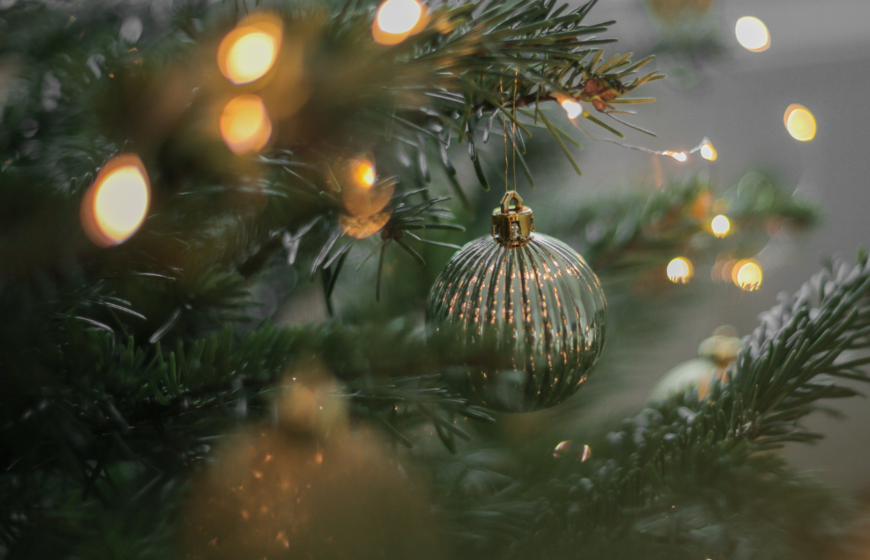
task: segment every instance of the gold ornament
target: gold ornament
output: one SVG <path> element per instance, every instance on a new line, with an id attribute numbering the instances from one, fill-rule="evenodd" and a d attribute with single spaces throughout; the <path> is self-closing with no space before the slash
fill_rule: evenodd
<path id="1" fill-rule="evenodd" d="M 280 399 L 275 416 L 277 424 L 254 426 L 226 438 L 208 468 L 193 480 L 185 513 L 181 517 L 181 557 L 191 560 L 287 560 L 319 558 L 342 560 L 403 560 L 409 558 L 440 559 L 437 530 L 425 499 L 407 481 L 389 450 L 372 437 L 349 429 L 345 400 L 334 396 L 336 386 L 327 379 L 305 386 L 288 378 L 289 393 Z M 315 366 L 305 365 L 308 377 L 319 374 Z"/>
<path id="2" fill-rule="evenodd" d="M 465 354 L 492 349 L 507 368 L 469 366 L 456 375 L 445 373 L 445 379 L 473 403 L 503 412 L 527 412 L 557 405 L 579 389 L 602 352 L 605 341 L 606 301 L 599 280 L 582 258 L 565 243 L 536 232 L 532 212 L 514 190 L 505 194 L 500 207 L 493 211 L 492 233 L 468 244 L 455 254 L 438 277 L 429 295 L 427 318 L 433 336 L 456 337 L 455 342 Z"/>
<path id="3" fill-rule="evenodd" d="M 713 377 L 722 379 L 728 366 L 736 361 L 739 352 L 744 346 L 742 340 L 736 337 L 736 333 L 732 327 L 726 326 L 718 329 L 713 336 L 704 340 L 699 347 L 698 351 L 699 357 L 680 364 L 667 373 L 654 389 L 651 395 L 651 400 L 664 400 L 676 395 L 695 389 L 699 400 L 705 399 L 708 394 Z"/>

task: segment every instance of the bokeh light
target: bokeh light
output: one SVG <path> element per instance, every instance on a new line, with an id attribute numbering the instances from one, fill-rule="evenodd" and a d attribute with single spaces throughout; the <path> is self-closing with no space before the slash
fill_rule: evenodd
<path id="1" fill-rule="evenodd" d="M 218 50 L 218 64 L 221 71 L 229 80 L 236 84 L 246 84 L 257 80 L 264 76 L 274 65 L 280 48 L 282 36 L 282 28 L 280 20 L 267 14 L 259 14 L 244 21 L 223 39 Z"/>
<path id="2" fill-rule="evenodd" d="M 692 278 L 694 272 L 692 263 L 687 258 L 681 257 L 676 257 L 669 262 L 667 266 L 667 275 L 671 282 L 685 284 Z"/>
<path id="3" fill-rule="evenodd" d="M 711 229 L 716 236 L 721 238 L 727 236 L 731 228 L 730 220 L 725 215 L 721 215 L 721 214 L 714 217 L 711 222 Z"/>
<path id="4" fill-rule="evenodd" d="M 373 215 L 383 210 L 389 203 L 395 190 L 396 182 L 392 180 L 384 180 L 368 186 L 354 182 L 342 188 L 342 200 L 347 213 L 358 218 L 365 218 Z"/>
<path id="5" fill-rule="evenodd" d="M 745 259 L 735 264 L 732 270 L 732 280 L 737 286 L 746 291 L 753 291 L 759 289 L 763 278 L 763 272 L 759 263 L 752 259 Z"/>
<path id="6" fill-rule="evenodd" d="M 376 19 L 376 24 L 382 31 L 392 34 L 400 34 L 410 32 L 417 24 L 422 14 L 422 6 L 415 0 L 387 0 L 382 3 L 377 12 Z"/>
<path id="7" fill-rule="evenodd" d="M 798 141 L 806 142 L 812 140 L 815 136 L 817 127 L 815 119 L 812 113 L 804 106 L 797 104 L 792 104 L 786 110 L 784 117 L 784 123 L 789 134 Z"/>
<path id="8" fill-rule="evenodd" d="M 567 113 L 569 119 L 574 119 L 582 115 L 584 110 L 582 105 L 578 102 L 570 99 L 566 99 L 561 101 L 561 105 Z"/>
<path id="9" fill-rule="evenodd" d="M 718 157 L 718 153 L 712 143 L 706 138 L 701 145 L 700 150 L 700 154 L 705 160 L 710 161 L 715 161 Z"/>
<path id="10" fill-rule="evenodd" d="M 373 162 L 366 158 L 355 161 L 353 164 L 353 181 L 359 186 L 367 189 L 374 185 L 376 178 L 376 171 Z"/>
<path id="11" fill-rule="evenodd" d="M 125 241 L 137 231 L 145 219 L 149 205 L 150 193 L 150 186 L 146 170 L 140 158 L 134 154 L 121 154 L 105 164 L 86 194 L 82 203 L 81 219 L 85 232 L 94 243 L 102 247 L 119 244 Z"/>
<path id="12" fill-rule="evenodd" d="M 739 19 L 736 24 L 735 29 L 735 34 L 740 45 L 752 52 L 761 52 L 767 50 L 770 46 L 770 35 L 767 28 L 763 22 L 757 18 L 747 16 Z"/>
<path id="13" fill-rule="evenodd" d="M 220 130 L 223 138 L 228 147 L 236 154 L 241 154 L 259 150 L 266 145 L 271 135 L 272 125 L 264 104 L 260 97 L 250 94 L 244 94 L 234 98 L 226 104 L 220 118 Z"/>
<path id="14" fill-rule="evenodd" d="M 683 152 L 674 152 L 670 151 L 665 153 L 674 159 L 680 162 L 686 162 L 688 158 L 687 154 Z"/>
<path id="15" fill-rule="evenodd" d="M 339 224 L 345 234 L 358 239 L 364 239 L 374 234 L 382 229 L 387 223 L 392 215 L 392 211 L 389 210 L 364 217 L 348 215 L 341 215 L 339 219 Z"/>
<path id="16" fill-rule="evenodd" d="M 386 45 L 392 45 L 400 43 L 408 37 L 422 30 L 428 20 L 425 7 L 416 0 L 385 0 L 378 9 L 372 29 L 373 35 L 376 42 Z"/>

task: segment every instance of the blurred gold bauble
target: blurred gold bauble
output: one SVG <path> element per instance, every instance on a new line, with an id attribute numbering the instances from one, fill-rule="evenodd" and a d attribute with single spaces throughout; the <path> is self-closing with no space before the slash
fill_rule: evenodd
<path id="1" fill-rule="evenodd" d="M 732 327 L 720 327 L 713 336 L 704 340 L 699 347 L 699 357 L 682 363 L 668 372 L 653 390 L 651 396 L 651 400 L 663 400 L 696 389 L 698 400 L 705 399 L 710 390 L 710 386 L 714 376 L 721 379 L 729 365 L 736 361 L 738 353 L 744 346 L 742 340 L 736 337 Z"/>
<path id="2" fill-rule="evenodd" d="M 435 526 L 425 499 L 411 486 L 389 451 L 376 438 L 350 430 L 346 399 L 334 396 L 339 388 L 329 374 L 318 362 L 304 362 L 290 370 L 276 403 L 275 426 L 253 426 L 231 437 L 216 451 L 213 463 L 193 481 L 182 523 L 180 547 L 188 560 L 300 560 L 304 559 L 371 560 L 439 559 Z"/>
<path id="3" fill-rule="evenodd" d="M 536 233 L 531 210 L 515 192 L 508 192 L 493 213 L 493 233 L 468 244 L 456 253 L 436 280 L 429 296 L 427 318 L 433 337 L 448 337 L 466 355 L 482 352 L 492 354 L 493 362 L 501 360 L 507 367 L 482 367 L 469 364 L 455 373 L 445 372 L 445 380 L 472 403 L 503 412 L 533 411 L 556 405 L 577 391 L 585 380 L 603 350 L 605 339 L 606 305 L 604 294 L 597 277 L 581 257 L 567 245 L 556 239 Z"/>
<path id="4" fill-rule="evenodd" d="M 186 513 L 182 519 L 182 549 L 187 559 L 232 560 L 289 559 L 383 560 L 438 559 L 434 525 L 424 501 L 409 485 L 398 468 L 387 459 L 387 452 L 374 442 L 357 434 L 346 433 L 323 443 L 293 433 L 272 428 L 252 429 L 235 436 L 218 454 L 215 464 L 194 481 Z"/>

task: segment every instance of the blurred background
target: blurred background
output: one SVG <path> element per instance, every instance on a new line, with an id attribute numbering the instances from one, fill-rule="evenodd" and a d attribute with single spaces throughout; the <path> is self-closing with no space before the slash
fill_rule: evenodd
<path id="1" fill-rule="evenodd" d="M 623 50 L 643 53 L 654 49 L 670 32 L 652 13 L 667 13 L 667 6 L 709 7 L 709 19 L 700 16 L 687 35 L 697 37 L 710 25 L 710 35 L 725 48 L 717 55 L 701 49 L 693 58 L 684 51 L 660 55 L 659 68 L 672 78 L 651 85 L 657 99 L 655 111 L 640 111 L 634 122 L 659 134 L 656 140 L 629 136 L 658 150 L 686 150 L 707 135 L 719 154 L 710 171 L 722 186 L 735 184 L 748 169 L 765 169 L 779 176 L 786 187 L 795 189 L 819 203 L 824 218 L 818 228 L 785 244 L 772 243 L 758 259 L 765 269 L 761 290 L 750 292 L 735 290 L 733 285 L 711 284 L 709 270 L 696 270 L 696 280 L 708 283 L 713 297 L 700 298 L 666 319 L 675 323 L 656 351 L 653 347 L 643 370 L 639 370 L 618 398 L 644 398 L 661 374 L 695 353 L 698 344 L 720 324 L 732 324 L 742 337 L 756 327 L 758 314 L 775 304 L 778 292 L 794 292 L 819 266 L 820 259 L 839 253 L 850 259 L 859 247 L 870 244 L 870 165 L 865 155 L 870 112 L 863 104 L 870 70 L 870 2 L 859 0 L 831 0 L 824 2 L 805 0 L 721 0 L 710 3 L 703 0 L 651 0 L 646 4 L 630 0 L 603 0 L 596 8 L 598 18 L 618 21 L 614 29 Z M 815 414 L 807 423 L 827 436 L 815 446 L 793 445 L 784 454 L 799 468 L 817 470 L 821 479 L 866 497 L 870 492 L 870 409 L 866 400 L 858 399 L 836 403 L 847 417 L 844 421 Z M 612 145 L 588 142 L 581 157 L 596 164 L 584 167 L 585 176 L 574 181 L 578 190 L 607 189 L 609 185 L 646 182 L 655 172 L 653 159 Z M 809 108 L 817 122 L 817 135 L 809 142 L 798 142 L 789 135 L 783 120 L 786 109 L 795 102 Z M 765 23 L 770 35 L 769 49 L 754 53 L 740 46 L 734 30 L 738 19 L 751 15 Z M 681 163 L 656 159 L 673 174 L 682 173 Z"/>
<path id="2" fill-rule="evenodd" d="M 607 37 L 618 37 L 617 51 L 658 55 L 654 66 L 669 76 L 648 86 L 644 94 L 658 98 L 655 104 L 638 106 L 638 114 L 627 120 L 657 134 L 655 138 L 627 129 L 625 143 L 657 151 L 690 151 L 707 136 L 719 154 L 713 163 L 695 155 L 685 163 L 574 135 L 583 142 L 583 150 L 575 153 L 584 175 L 579 178 L 549 135 L 540 133 L 529 144 L 530 166 L 538 186 L 534 192 L 520 176 L 518 190 L 535 212 L 539 232 L 570 231 L 565 210 L 627 189 L 652 193 L 665 182 L 697 175 L 709 176 L 720 192 L 737 185 L 748 172 L 759 171 L 773 177 L 786 192 L 795 191 L 819 205 L 823 222 L 806 232 L 780 230 L 756 256 L 765 275 L 758 291 L 743 291 L 732 283 L 711 280 L 711 263 L 697 263 L 693 280 L 663 298 L 648 298 L 635 330 L 626 318 L 615 318 L 604 359 L 585 389 L 560 408 L 529 415 L 523 422 L 597 422 L 639 409 L 671 369 L 698 356 L 698 345 L 722 325 L 732 325 L 742 338 L 758 325 L 758 314 L 775 305 L 780 292 L 794 293 L 819 267 L 823 259 L 839 254 L 851 260 L 859 247 L 870 245 L 870 166 L 864 153 L 870 112 L 863 104 L 870 70 L 870 4 L 864 0 L 834 0 L 822 3 L 809 0 L 601 0 L 589 15 L 589 23 L 617 20 Z M 798 468 L 814 471 L 821 479 L 863 499 L 870 496 L 870 407 L 865 399 L 837 401 L 845 419 L 814 415 L 808 421 L 810 429 L 827 435 L 816 445 L 790 445 L 783 454 Z M 377 309 L 399 317 L 409 309 L 422 309 L 424 293 L 400 294 L 407 274 L 436 275 L 452 251 L 436 250 L 426 269 L 418 271 L 405 254 L 387 258 L 386 301 L 375 307 L 371 282 L 350 274 L 339 280 L 334 297 L 339 314 L 347 318 Z M 479 188 L 470 164 L 460 168 L 460 179 L 476 211 L 463 217 L 470 232 L 483 235 L 489 226 L 488 212 L 500 201 L 502 143 L 490 141 L 490 178 L 494 188 L 488 194 Z M 295 323 L 323 320 L 327 312 L 318 283 L 301 282 L 278 316 Z M 783 116 L 792 103 L 806 107 L 815 116 L 817 131 L 811 141 L 798 141 L 788 133 Z M 750 50 L 741 46 L 734 29 L 739 19 L 750 15 L 765 24 L 770 44 Z M 373 276 L 376 268 L 371 261 L 361 271 Z M 589 131 L 600 138 L 607 133 Z"/>

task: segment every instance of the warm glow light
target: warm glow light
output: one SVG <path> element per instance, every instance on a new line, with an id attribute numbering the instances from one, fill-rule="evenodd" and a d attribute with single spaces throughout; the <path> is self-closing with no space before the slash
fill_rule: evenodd
<path id="1" fill-rule="evenodd" d="M 687 154 L 683 152 L 679 152 L 667 151 L 665 154 L 680 162 L 686 162 L 688 158 Z"/>
<path id="2" fill-rule="evenodd" d="M 417 24 L 422 14 L 422 6 L 415 0 L 386 0 L 379 8 L 376 17 L 376 24 L 382 31 L 392 34 L 401 34 L 410 32 Z"/>
<path id="3" fill-rule="evenodd" d="M 82 203 L 82 224 L 88 237 L 97 245 L 105 247 L 122 243 L 136 232 L 144 220 L 149 206 L 150 186 L 146 171 L 139 157 L 134 154 L 122 154 L 106 163 L 89 189 Z"/>
<path id="4" fill-rule="evenodd" d="M 731 227 L 729 219 L 724 215 L 721 214 L 714 217 L 711 222 L 711 228 L 714 234 L 718 237 L 725 237 L 729 232 Z"/>
<path id="5" fill-rule="evenodd" d="M 702 157 L 706 160 L 710 161 L 714 161 L 718 158 L 718 154 L 714 146 L 709 140 L 705 139 L 700 148 L 700 153 Z"/>
<path id="6" fill-rule="evenodd" d="M 218 62 L 221 72 L 231 81 L 236 84 L 243 84 L 255 81 L 264 76 L 272 67 L 275 63 L 281 42 L 282 28 L 279 19 L 263 14 L 259 14 L 244 21 L 224 38 L 218 49 Z"/>
<path id="7" fill-rule="evenodd" d="M 735 27 L 735 32 L 737 39 L 741 46 L 752 52 L 761 52 L 767 50 L 770 46 L 770 35 L 764 23 L 760 20 L 754 17 L 746 17 L 739 18 Z"/>
<path id="8" fill-rule="evenodd" d="M 810 111 L 804 106 L 797 104 L 792 104 L 787 109 L 784 115 L 784 123 L 790 135 L 797 140 L 806 142 L 811 140 L 815 137 L 816 131 L 816 122 L 814 117 Z"/>
<path id="9" fill-rule="evenodd" d="M 565 109 L 568 115 L 569 119 L 574 119 L 583 114 L 583 107 L 580 103 L 570 99 L 566 99 L 561 102 L 561 106 Z"/>
<path id="10" fill-rule="evenodd" d="M 341 191 L 345 209 L 349 215 L 359 218 L 366 218 L 380 212 L 388 205 L 395 190 L 396 182 L 389 180 L 367 186 L 354 182 L 346 185 Z"/>
<path id="11" fill-rule="evenodd" d="M 732 278 L 735 284 L 745 291 L 753 291 L 758 289 L 762 283 L 763 275 L 762 269 L 760 265 L 757 261 L 750 259 L 738 262 L 734 267 L 732 273 Z"/>
<path id="12" fill-rule="evenodd" d="M 374 166 L 369 160 L 362 160 L 355 163 L 353 171 L 353 176 L 356 183 L 360 186 L 366 188 L 370 188 L 375 183 L 376 173 Z"/>
<path id="13" fill-rule="evenodd" d="M 387 45 L 398 44 L 409 36 L 420 32 L 428 22 L 428 17 L 424 6 L 416 0 L 385 0 L 378 9 L 372 29 L 374 38 L 376 42 Z"/>
<path id="14" fill-rule="evenodd" d="M 392 214 L 390 210 L 364 217 L 345 215 L 341 215 L 339 219 L 339 224 L 345 234 L 358 239 L 363 239 L 368 237 L 381 230 L 388 221 Z"/>
<path id="15" fill-rule="evenodd" d="M 236 97 L 228 102 L 224 108 L 220 118 L 220 129 L 223 139 L 232 151 L 239 154 L 260 150 L 267 143 L 272 131 L 272 125 L 263 102 L 257 95 L 245 94 Z"/>
<path id="16" fill-rule="evenodd" d="M 692 264 L 688 259 L 681 257 L 677 257 L 670 261 L 667 267 L 667 275 L 670 280 L 675 283 L 686 283 L 693 277 L 693 268 Z"/>

